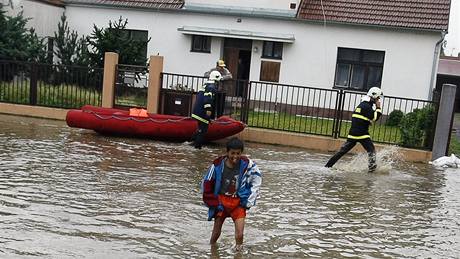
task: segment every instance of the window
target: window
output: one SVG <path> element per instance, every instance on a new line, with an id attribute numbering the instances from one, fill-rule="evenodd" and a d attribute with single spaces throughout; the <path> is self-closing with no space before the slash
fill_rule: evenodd
<path id="1" fill-rule="evenodd" d="M 261 63 L 260 77 L 260 81 L 279 82 L 280 66 L 280 62 L 263 61 Z"/>
<path id="2" fill-rule="evenodd" d="M 359 91 L 366 91 L 370 88 L 375 86 L 380 88 L 381 84 L 382 76 L 385 52 L 383 51 L 364 50 L 360 49 L 342 48 L 338 48 L 337 61 L 335 79 L 335 87 L 342 87 Z"/>
<path id="3" fill-rule="evenodd" d="M 283 43 L 281 42 L 277 42 L 265 41 L 263 45 L 262 59 L 263 58 L 278 59 L 282 59 Z"/>
<path id="4" fill-rule="evenodd" d="M 192 41 L 191 52 L 199 52 L 210 53 L 211 45 L 211 38 L 210 36 L 194 35 L 193 34 Z"/>

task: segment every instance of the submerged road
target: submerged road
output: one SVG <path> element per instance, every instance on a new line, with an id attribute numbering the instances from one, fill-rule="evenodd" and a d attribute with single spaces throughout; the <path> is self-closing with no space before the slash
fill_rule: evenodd
<path id="1" fill-rule="evenodd" d="M 403 163 L 397 157 L 397 150 L 388 150 L 379 154 L 381 169 L 377 174 L 366 174 L 366 156 L 347 156 L 338 163 L 338 169 L 327 169 L 322 167 L 331 154 L 315 153 L 301 149 L 248 143 L 245 151 L 257 162 L 263 174 L 263 184 L 257 206 L 249 211 L 245 233 L 245 246 L 242 252 L 234 252 L 233 225 L 229 219 L 225 224 L 219 246 L 212 250 L 208 243 L 213 223 L 206 221 L 206 209 L 201 203 L 199 184 L 204 171 L 213 158 L 223 153 L 224 146 L 213 145 L 197 151 L 187 144 L 103 136 L 84 130 L 66 127 L 66 122 L 0 115 L 0 258 L 229 258 L 345 258 L 458 258 L 460 249 L 460 172 L 452 169 L 438 171 L 427 165 Z"/>

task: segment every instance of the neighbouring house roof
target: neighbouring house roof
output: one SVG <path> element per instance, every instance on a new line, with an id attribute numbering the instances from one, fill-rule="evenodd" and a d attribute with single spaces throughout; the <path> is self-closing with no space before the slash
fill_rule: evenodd
<path id="1" fill-rule="evenodd" d="M 390 1 L 374 0 L 303 0 L 298 11 L 298 18 L 308 20 L 324 21 L 329 22 L 383 26 L 399 27 L 404 28 L 427 30 L 447 30 L 448 26 L 450 6 L 450 0 L 392 0 Z"/>
<path id="2" fill-rule="evenodd" d="M 460 59 L 441 59 L 439 60 L 438 69 L 438 74 L 451 76 L 455 76 L 460 77 Z"/>
<path id="3" fill-rule="evenodd" d="M 67 4 L 77 4 L 106 6 L 123 7 L 133 8 L 154 9 L 180 9 L 184 4 L 184 0 L 62 0 Z"/>
<path id="4" fill-rule="evenodd" d="M 256 40 L 273 41 L 280 42 L 293 43 L 295 39 L 293 34 L 270 33 L 264 32 L 260 32 L 241 30 L 226 29 L 218 28 L 203 27 L 191 26 L 183 26 L 177 29 L 185 34 L 199 35 L 214 36 L 231 38 L 248 39 Z"/>
<path id="5" fill-rule="evenodd" d="M 63 1 L 61 0 L 34 0 L 32 1 L 43 3 L 52 5 L 60 7 L 63 7 L 64 5 Z"/>

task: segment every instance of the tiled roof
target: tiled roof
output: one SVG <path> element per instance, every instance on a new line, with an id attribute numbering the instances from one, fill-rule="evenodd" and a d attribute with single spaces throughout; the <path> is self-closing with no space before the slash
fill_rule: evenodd
<path id="1" fill-rule="evenodd" d="M 64 6 L 63 1 L 61 0 L 35 0 L 35 1 L 43 3 L 50 4 L 56 6 Z"/>
<path id="2" fill-rule="evenodd" d="M 298 18 L 309 20 L 323 21 L 323 7 L 326 20 L 332 22 L 358 24 L 399 27 L 406 28 L 436 30 L 447 30 L 448 26 L 450 5 L 450 0 L 321 0 L 303 0 L 298 11 Z"/>
<path id="3" fill-rule="evenodd" d="M 67 4 L 79 4 L 96 5 L 111 6 L 122 7 L 137 8 L 160 9 L 180 9 L 184 4 L 184 0 L 63 0 Z"/>

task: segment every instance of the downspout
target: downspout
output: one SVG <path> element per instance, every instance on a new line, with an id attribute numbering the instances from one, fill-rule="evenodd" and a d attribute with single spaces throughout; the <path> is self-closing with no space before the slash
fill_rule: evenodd
<path id="1" fill-rule="evenodd" d="M 438 66 L 439 61 L 440 49 L 441 44 L 444 42 L 445 35 L 447 34 L 446 31 L 442 31 L 441 34 L 441 38 L 435 45 L 433 60 L 432 71 L 430 82 L 430 86 L 429 97 L 428 95 L 429 100 L 432 100 L 433 96 L 433 92 L 436 86 L 436 82 Z"/>

